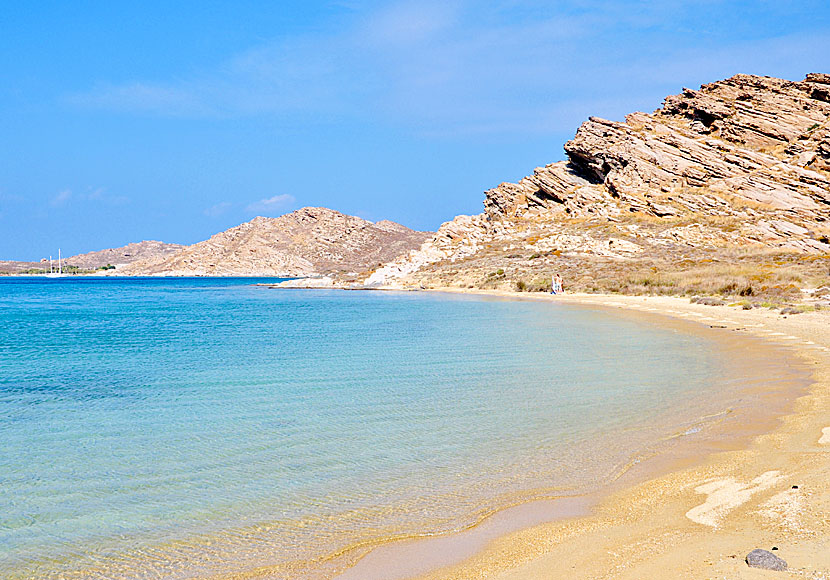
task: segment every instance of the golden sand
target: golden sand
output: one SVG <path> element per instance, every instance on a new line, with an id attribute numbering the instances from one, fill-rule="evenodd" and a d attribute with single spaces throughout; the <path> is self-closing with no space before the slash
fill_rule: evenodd
<path id="1" fill-rule="evenodd" d="M 486 541 L 475 554 L 454 565 L 419 576 L 420 580 L 487 578 L 501 580 L 686 578 L 691 579 L 830 578 L 830 311 L 811 312 L 787 317 L 771 311 L 702 306 L 681 298 L 590 295 L 534 295 L 534 299 L 633 310 L 683 319 L 757 336 L 796 349 L 797 355 L 813 369 L 813 386 L 795 402 L 793 410 L 743 448 L 716 452 L 704 451 L 685 466 L 627 488 L 615 490 L 593 507 L 590 514 L 518 529 Z M 789 572 L 772 572 L 749 568 L 743 558 L 754 548 L 772 549 L 789 563 Z M 485 292 L 492 295 L 529 298 L 528 294 Z"/>

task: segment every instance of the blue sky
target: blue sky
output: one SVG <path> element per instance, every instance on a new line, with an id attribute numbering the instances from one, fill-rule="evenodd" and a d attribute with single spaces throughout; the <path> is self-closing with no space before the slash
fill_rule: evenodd
<path id="1" fill-rule="evenodd" d="M 628 1 L 374 2 L 367 1 L 205 2 L 7 2 L 0 24 L 0 259 L 37 259 L 62 250 L 67 255 L 151 239 L 190 244 L 258 215 L 275 216 L 306 205 L 325 206 L 372 220 L 391 219 L 417 229 L 434 229 L 459 213 L 479 213 L 485 189 L 523 177 L 537 166 L 563 158 L 562 145 L 590 114 L 620 120 L 628 111 L 657 109 L 665 95 L 742 72 L 801 80 L 807 72 L 830 72 L 830 6 L 825 0 L 804 2 L 700 0 Z"/>

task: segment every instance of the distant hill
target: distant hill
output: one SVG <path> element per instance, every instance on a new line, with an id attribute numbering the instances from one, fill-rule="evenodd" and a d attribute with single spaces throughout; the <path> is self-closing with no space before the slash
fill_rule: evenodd
<path id="1" fill-rule="evenodd" d="M 126 265 L 138 260 L 147 260 L 158 259 L 181 250 L 185 246 L 178 244 L 171 244 L 152 240 L 129 244 L 122 247 L 97 251 L 68 257 L 63 260 L 64 267 L 73 267 L 83 270 L 94 270 L 109 265 L 118 267 Z M 0 274 L 18 274 L 29 271 L 50 269 L 48 261 L 44 262 L 0 261 Z M 57 256 L 54 256 L 53 265 L 57 271 L 58 265 Z"/>
<path id="2" fill-rule="evenodd" d="M 66 258 L 65 265 L 76 266 L 82 269 L 94 269 L 108 265 L 123 266 L 141 260 L 149 260 L 160 259 L 178 252 L 186 246 L 178 244 L 172 244 L 152 240 L 132 243 L 122 247 L 91 252 Z"/>
<path id="3" fill-rule="evenodd" d="M 257 217 L 250 221 L 216 234 L 207 240 L 184 248 L 172 255 L 138 261 L 118 270 L 118 274 L 139 275 L 259 275 L 288 277 L 356 272 L 364 272 L 419 247 L 432 233 L 415 231 L 391 221 L 372 222 L 325 208 L 307 207 L 276 218 Z"/>
<path id="4" fill-rule="evenodd" d="M 20 274 L 30 270 L 37 270 L 44 269 L 44 264 L 39 262 L 28 262 L 18 261 L 0 260 L 0 275 Z M 45 269 L 49 268 L 48 261 L 45 265 Z"/>

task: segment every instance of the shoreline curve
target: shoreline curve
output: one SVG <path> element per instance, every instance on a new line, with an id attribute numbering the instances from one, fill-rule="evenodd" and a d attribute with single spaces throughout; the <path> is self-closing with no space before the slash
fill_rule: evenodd
<path id="1" fill-rule="evenodd" d="M 710 578 L 715 564 L 728 573 L 745 573 L 742 556 L 736 547 L 728 554 L 688 560 L 677 552 L 686 552 L 685 542 L 696 542 L 706 552 L 723 543 L 724 523 L 760 517 L 769 524 L 740 535 L 748 551 L 763 544 L 771 528 L 794 527 L 792 511 L 798 511 L 800 487 L 785 489 L 789 481 L 803 474 L 804 469 L 759 471 L 755 464 L 775 464 L 769 456 L 770 440 L 775 441 L 775 450 L 789 443 L 802 447 L 805 434 L 815 430 L 814 447 L 825 432 L 814 426 L 830 422 L 830 416 L 818 412 L 822 401 L 830 400 L 830 312 L 817 312 L 793 318 L 766 311 L 737 311 L 733 308 L 692 304 L 682 298 L 587 294 L 537 295 L 515 292 L 438 288 L 427 292 L 446 292 L 531 300 L 549 300 L 577 306 L 612 308 L 739 331 L 777 347 L 787 347 L 811 369 L 809 385 L 776 420 L 732 449 L 706 449 L 680 463 L 655 470 L 645 480 L 629 482 L 591 500 L 585 497 L 579 511 L 567 512 L 541 523 L 510 524 L 511 510 L 536 504 L 539 500 L 501 510 L 471 529 L 433 539 L 392 542 L 376 548 L 335 579 L 371 578 L 383 569 L 387 575 L 397 569 L 396 578 L 431 580 L 480 577 L 519 580 L 558 578 L 638 578 L 650 573 L 659 577 Z M 449 564 L 431 566 L 431 570 L 412 569 L 410 575 L 401 570 L 401 560 L 423 557 L 424 552 L 411 547 L 441 540 L 462 547 Z M 465 545 L 456 538 L 489 526 L 502 533 L 485 533 Z M 815 471 L 822 475 L 830 472 L 830 456 Z M 631 553 L 631 545 L 650 547 L 635 558 Z M 617 521 L 620 514 L 638 512 L 638 519 Z M 818 558 L 816 570 L 830 566 L 830 558 Z M 688 508 L 676 518 L 679 503 Z M 816 536 L 826 538 L 830 530 L 824 529 Z M 806 550 L 816 558 L 819 547 Z M 562 566 L 562 559 L 580 563 Z M 674 514 L 667 523 L 665 511 Z M 720 495 L 705 494 L 712 488 Z M 829 503 L 825 492 L 820 501 Z M 778 497 L 789 491 L 793 497 Z M 746 512 L 763 503 L 765 507 Z"/>

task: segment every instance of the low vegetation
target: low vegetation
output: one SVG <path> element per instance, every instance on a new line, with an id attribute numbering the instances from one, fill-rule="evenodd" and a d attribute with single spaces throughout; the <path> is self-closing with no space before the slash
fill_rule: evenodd
<path id="1" fill-rule="evenodd" d="M 570 252 L 539 252 L 538 258 L 528 259 L 532 254 L 519 254 L 507 247 L 495 246 L 465 260 L 435 264 L 419 281 L 423 287 L 455 286 L 528 292 L 550 292 L 551 276 L 557 273 L 563 275 L 565 292 L 612 293 L 635 295 L 666 295 L 713 298 L 725 303 L 748 308 L 769 307 L 800 303 L 807 296 L 804 291 L 813 290 L 830 304 L 830 254 L 805 254 L 759 248 L 720 248 L 665 255 L 649 254 L 626 259 L 605 258 Z"/>

